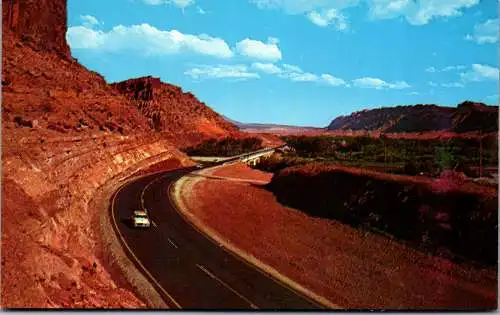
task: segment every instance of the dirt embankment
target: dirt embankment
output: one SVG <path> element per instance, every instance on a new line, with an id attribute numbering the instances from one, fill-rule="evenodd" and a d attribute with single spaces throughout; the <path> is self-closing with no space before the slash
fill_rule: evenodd
<path id="1" fill-rule="evenodd" d="M 99 231 L 99 217 L 105 209 L 98 207 L 89 207 L 89 203 L 98 188 L 132 166 L 141 163 L 145 165 L 157 159 L 177 161 L 171 165 L 190 165 L 187 157 L 178 151 L 165 140 L 149 135 L 125 136 L 93 134 L 85 136 L 60 138 L 32 136 L 21 128 L 18 133 L 12 132 L 3 135 L 2 160 L 3 179 L 2 196 L 2 307 L 119 307 L 145 307 L 144 303 L 138 299 L 126 284 L 117 275 L 116 271 L 109 268 L 113 263 L 107 253 L 103 252 Z"/>
<path id="2" fill-rule="evenodd" d="M 497 265 L 497 210 L 498 200 L 496 187 L 487 187 L 465 182 L 451 173 L 446 177 L 436 179 L 394 175 L 353 168 L 318 164 L 311 164 L 285 169 L 275 176 L 269 186 L 270 190 L 274 193 L 280 203 L 301 210 L 310 215 L 325 218 L 338 220 L 356 227 L 360 225 L 385 232 L 416 245 L 449 255 L 456 258 L 452 253 L 490 265 Z"/>
<path id="3" fill-rule="evenodd" d="M 458 264 L 444 258 L 426 255 L 404 245 L 393 239 L 353 228 L 334 220 L 310 216 L 303 212 L 285 206 L 279 203 L 273 193 L 261 186 L 242 182 L 202 179 L 185 185 L 183 199 L 190 212 L 225 239 L 307 288 L 327 298 L 333 303 L 346 308 L 425 309 L 463 309 L 480 308 L 495 309 L 497 301 L 495 270 L 481 269 L 465 264 Z M 244 177 L 266 179 L 258 173 L 242 165 L 216 170 L 216 174 L 240 178 Z M 299 191 L 297 197 L 303 196 Z"/>

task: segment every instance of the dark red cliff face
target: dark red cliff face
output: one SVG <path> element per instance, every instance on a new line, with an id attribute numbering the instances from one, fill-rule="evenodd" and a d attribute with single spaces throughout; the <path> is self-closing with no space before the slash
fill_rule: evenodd
<path id="1" fill-rule="evenodd" d="M 69 60 L 71 57 L 70 51 L 65 38 L 67 27 L 67 5 L 66 0 L 2 0 L 3 29 L 4 37 L 6 32 L 11 32 L 19 37 L 22 41 L 38 51 L 48 51 L 55 52 L 62 57 Z"/>

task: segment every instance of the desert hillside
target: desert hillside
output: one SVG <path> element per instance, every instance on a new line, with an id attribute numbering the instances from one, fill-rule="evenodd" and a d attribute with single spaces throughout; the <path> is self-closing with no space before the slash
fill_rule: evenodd
<path id="1" fill-rule="evenodd" d="M 198 101 L 193 94 L 183 92 L 180 88 L 162 82 L 158 79 L 149 77 L 129 80 L 113 85 L 107 84 L 102 76 L 95 72 L 88 70 L 71 57 L 65 38 L 66 28 L 66 1 L 51 0 L 32 2 L 15 2 L 3 0 L 3 23 L 3 76 L 2 80 L 3 96 L 2 108 L 4 128 L 14 128 L 18 126 L 54 131 L 54 135 L 106 132 L 125 134 L 141 132 L 165 132 L 164 136 L 179 145 L 189 145 L 207 138 L 237 134 L 237 128 L 224 120 L 216 113 L 204 104 Z"/>
<path id="2" fill-rule="evenodd" d="M 365 130 L 385 132 L 390 133 L 443 131 L 460 133 L 480 131 L 485 132 L 494 132 L 498 131 L 498 106 L 488 106 L 482 103 L 478 103 L 466 101 L 460 104 L 456 108 L 431 105 L 399 106 L 359 111 L 347 116 L 341 116 L 334 119 L 328 127 L 328 130 Z"/>
<path id="3" fill-rule="evenodd" d="M 181 88 L 167 83 L 161 82 L 160 78 L 148 77 L 136 78 L 113 84 L 111 86 L 127 98 L 128 106 L 133 108 L 137 108 L 140 112 L 147 119 L 151 129 L 157 131 L 166 131 L 174 139 L 184 139 L 184 144 L 198 141 L 210 137 L 218 136 L 239 135 L 238 128 L 225 120 L 218 114 L 199 100 L 190 92 L 183 92 Z"/>

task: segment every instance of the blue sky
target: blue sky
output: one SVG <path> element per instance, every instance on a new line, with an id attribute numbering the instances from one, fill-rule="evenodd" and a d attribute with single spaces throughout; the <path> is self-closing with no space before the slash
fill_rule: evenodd
<path id="1" fill-rule="evenodd" d="M 430 102 L 451 107 L 466 99 L 498 104 L 498 33 L 497 0 L 105 0 L 68 0 L 68 38 L 73 56 L 88 68 L 100 72 L 109 83 L 147 75 L 159 76 L 163 81 L 181 86 L 185 91 L 191 91 L 201 100 L 218 112 L 238 121 L 317 126 L 325 126 L 335 117 L 368 108 Z"/>

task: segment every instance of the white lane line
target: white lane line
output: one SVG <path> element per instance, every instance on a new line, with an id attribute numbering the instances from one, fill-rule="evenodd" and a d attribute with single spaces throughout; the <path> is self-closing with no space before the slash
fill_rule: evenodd
<path id="1" fill-rule="evenodd" d="M 156 223 L 152 220 L 151 221 L 152 225 L 156 228 L 158 227 Z"/>
<path id="2" fill-rule="evenodd" d="M 215 280 L 222 284 L 225 287 L 242 299 L 249 304 L 252 309 L 257 309 L 259 308 L 245 297 L 231 287 L 212 273 L 208 270 L 202 265 L 196 264 L 197 267 L 210 277 Z"/>
<path id="3" fill-rule="evenodd" d="M 178 248 L 180 248 L 169 238 L 167 238 L 168 241 L 171 245 L 177 249 Z"/>

